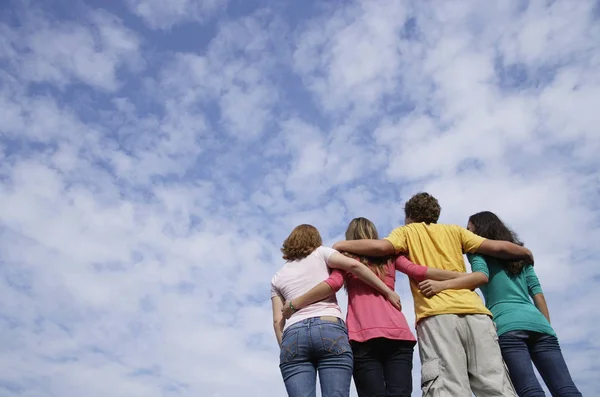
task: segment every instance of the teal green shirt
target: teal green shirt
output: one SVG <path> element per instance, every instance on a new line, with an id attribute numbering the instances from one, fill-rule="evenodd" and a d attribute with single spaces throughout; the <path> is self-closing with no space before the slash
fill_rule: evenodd
<path id="1" fill-rule="evenodd" d="M 517 275 L 513 275 L 507 271 L 502 261 L 491 258 L 486 259 L 480 255 L 474 254 L 467 254 L 473 272 L 480 272 L 486 274 L 489 279 L 488 283 L 480 287 L 484 297 L 487 308 L 492 312 L 494 321 L 496 323 L 498 336 L 507 332 L 521 330 L 532 331 L 557 336 L 548 321 L 535 306 L 530 298 L 542 292 L 541 286 L 532 266 L 528 265 Z"/>

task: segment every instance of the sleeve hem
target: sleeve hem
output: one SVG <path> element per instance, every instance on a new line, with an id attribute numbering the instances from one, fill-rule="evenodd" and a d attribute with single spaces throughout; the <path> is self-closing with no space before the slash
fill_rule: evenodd
<path id="1" fill-rule="evenodd" d="M 385 240 L 391 243 L 394 249 L 394 253 L 397 254 L 400 252 L 397 247 L 394 243 L 389 237 L 386 237 L 382 239 Z"/>

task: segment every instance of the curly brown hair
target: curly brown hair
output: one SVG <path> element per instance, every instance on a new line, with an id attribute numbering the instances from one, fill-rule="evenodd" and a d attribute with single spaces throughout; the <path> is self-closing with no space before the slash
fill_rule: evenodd
<path id="1" fill-rule="evenodd" d="M 322 240 L 318 230 L 313 225 L 303 224 L 294 228 L 293 230 L 283 243 L 281 250 L 284 260 L 291 261 L 299 260 L 304 258 L 311 254 L 315 249 L 322 245 Z"/>
<path id="2" fill-rule="evenodd" d="M 406 202 L 404 210 L 405 210 L 405 216 L 414 222 L 418 223 L 423 222 L 428 224 L 433 223 L 437 223 L 441 211 L 441 207 L 437 199 L 428 193 L 423 192 L 414 195 Z"/>

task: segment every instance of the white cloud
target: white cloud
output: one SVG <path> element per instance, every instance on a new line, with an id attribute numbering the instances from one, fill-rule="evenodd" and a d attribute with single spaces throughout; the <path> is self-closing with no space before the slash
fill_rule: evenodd
<path id="1" fill-rule="evenodd" d="M 398 50 L 398 37 L 408 12 L 402 3 L 366 2 L 359 2 L 346 7 L 337 9 L 333 15 L 311 21 L 309 27 L 299 36 L 297 49 L 294 55 L 294 64 L 296 69 L 304 79 L 306 85 L 316 94 L 320 104 L 329 110 L 351 110 L 362 115 L 377 111 L 384 96 L 393 92 L 396 86 L 401 60 L 401 55 Z"/>
<path id="2" fill-rule="evenodd" d="M 128 0 L 128 4 L 131 10 L 140 17 L 153 29 L 169 29 L 177 24 L 194 21 L 197 22 L 205 22 L 215 13 L 226 6 L 227 0 Z"/>
<path id="3" fill-rule="evenodd" d="M 0 59 L 5 59 L 13 70 L 17 70 L 20 78 L 28 81 L 41 83 L 48 82 L 62 87 L 75 82 L 81 82 L 96 88 L 113 91 L 118 88 L 116 75 L 120 68 L 127 67 L 138 70 L 142 63 L 139 52 L 140 40 L 136 34 L 123 26 L 119 19 L 105 12 L 93 11 L 84 17 L 84 23 L 76 22 L 64 22 L 58 23 L 37 12 L 30 12 L 18 15 L 22 26 L 16 31 L 14 27 L 3 25 L 2 29 L 4 37 Z"/>

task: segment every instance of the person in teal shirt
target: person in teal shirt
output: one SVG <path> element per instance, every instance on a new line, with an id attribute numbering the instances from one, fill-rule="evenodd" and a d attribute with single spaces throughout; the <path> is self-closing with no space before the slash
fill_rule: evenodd
<path id="1" fill-rule="evenodd" d="M 427 297 L 432 296 L 446 289 L 474 289 L 479 287 L 484 297 L 487 308 L 492 312 L 498 335 L 501 352 L 518 395 L 522 397 L 539 397 L 545 394 L 534 373 L 532 360 L 553 397 L 580 397 L 581 394 L 573 382 L 560 348 L 556 334 L 550 323 L 549 312 L 540 283 L 535 273 L 533 265 L 522 262 L 509 262 L 476 254 L 467 254 L 473 273 L 444 281 L 425 280 L 418 286 Z M 522 245 L 515 233 L 511 230 L 492 212 L 486 211 L 471 215 L 467 228 L 482 237 L 493 240 L 503 240 Z"/>
<path id="2" fill-rule="evenodd" d="M 486 258 L 477 254 L 467 254 L 473 272 L 480 272 L 487 276 L 489 281 L 479 287 L 485 299 L 486 307 L 492 312 L 497 329 L 498 337 L 508 332 L 525 330 L 555 336 L 556 335 L 550 323 L 547 307 L 541 287 L 532 265 L 517 264 L 518 274 L 510 271 L 504 261 L 493 258 Z"/>

